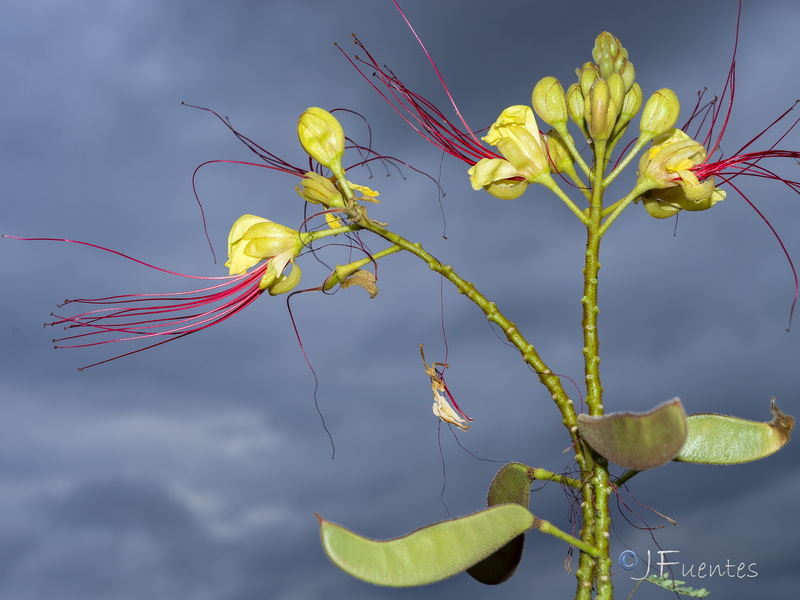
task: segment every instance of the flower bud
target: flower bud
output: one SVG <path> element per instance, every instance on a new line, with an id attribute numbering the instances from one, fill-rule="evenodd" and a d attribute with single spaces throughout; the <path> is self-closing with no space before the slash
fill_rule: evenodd
<path id="1" fill-rule="evenodd" d="M 569 86 L 566 93 L 568 113 L 573 122 L 574 122 L 580 127 L 582 131 L 586 132 L 584 112 L 585 108 L 585 100 L 579 84 L 578 83 L 574 83 Z"/>
<path id="2" fill-rule="evenodd" d="M 630 61 L 626 59 L 622 67 L 618 72 L 621 76 L 625 85 L 625 89 L 626 93 L 630 90 L 634 83 L 635 79 L 635 70 L 633 65 Z"/>
<path id="3" fill-rule="evenodd" d="M 640 139 L 652 139 L 669 131 L 676 124 L 680 110 L 680 104 L 676 95 L 671 89 L 663 88 L 653 93 L 646 103 L 642 113 L 640 124 Z"/>
<path id="4" fill-rule="evenodd" d="M 593 58 L 598 66 L 601 77 L 608 78 L 611 74 L 619 71 L 623 67 L 623 62 L 628 56 L 627 51 L 622 45 L 619 39 L 608 32 L 602 32 L 596 39 L 592 54 Z"/>
<path id="5" fill-rule="evenodd" d="M 332 114 L 318 107 L 309 107 L 300 117 L 298 123 L 298 136 L 301 144 L 306 152 L 314 159 L 322 165 L 329 168 L 336 167 L 340 170 L 341 161 L 345 148 L 345 138 L 342 126 Z"/>
<path id="6" fill-rule="evenodd" d="M 580 89 L 585 99 L 588 95 L 591 87 L 595 81 L 601 76 L 598 68 L 594 63 L 588 62 L 583 64 L 582 68 L 577 70 L 577 74 L 579 78 Z"/>
<path id="7" fill-rule="evenodd" d="M 308 202 L 314 204 L 320 204 L 327 207 L 344 207 L 345 203 L 342 195 L 331 179 L 314 172 L 307 172 L 304 178 L 301 182 L 301 186 L 296 186 L 296 192 L 304 199 Z"/>
<path id="8" fill-rule="evenodd" d="M 596 142 L 608 140 L 612 132 L 620 109 L 612 97 L 608 82 L 604 79 L 597 79 L 592 86 L 586 99 L 585 110 L 584 114 L 588 130 L 592 140 Z"/>
<path id="9" fill-rule="evenodd" d="M 565 124 L 568 117 L 566 96 L 563 88 L 560 82 L 554 77 L 549 76 L 542 79 L 536 84 L 532 94 L 532 106 L 534 110 L 541 119 L 550 125 Z"/>
<path id="10" fill-rule="evenodd" d="M 641 88 L 638 83 L 634 83 L 624 97 L 617 122 L 613 134 L 615 136 L 627 126 L 628 124 L 641 108 L 643 97 Z"/>
<path id="11" fill-rule="evenodd" d="M 574 173 L 574 158 L 559 133 L 552 128 L 545 137 L 549 157 L 552 164 L 559 173 Z"/>
<path id="12" fill-rule="evenodd" d="M 622 78 L 619 73 L 613 73 L 605 80 L 608 82 L 610 95 L 616 107 L 620 109 L 624 100 L 625 92 L 625 86 Z"/>

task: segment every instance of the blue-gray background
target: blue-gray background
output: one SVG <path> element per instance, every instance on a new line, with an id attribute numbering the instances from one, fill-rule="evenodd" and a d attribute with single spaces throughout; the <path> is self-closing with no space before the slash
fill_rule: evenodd
<path id="1" fill-rule="evenodd" d="M 458 438 L 477 456 L 562 470 L 569 461 L 568 440 L 548 396 L 477 310 L 411 257 L 396 255 L 381 262 L 380 295 L 372 301 L 358 288 L 334 295 L 304 294 L 293 300 L 294 316 L 320 382 L 319 402 L 337 446 L 335 461 L 313 405 L 313 381 L 291 327 L 284 298 L 264 297 L 237 318 L 178 342 L 80 373 L 76 368 L 130 348 L 113 345 L 86 350 L 51 350 L 53 331 L 40 326 L 63 298 L 181 290 L 187 282 L 75 245 L 2 240 L 0 423 L 0 598 L 12 600 L 312 599 L 572 597 L 575 579 L 563 572 L 564 544 L 532 535 L 518 575 L 494 590 L 463 576 L 418 590 L 381 589 L 359 583 L 333 568 L 320 549 L 314 511 L 373 537 L 390 537 L 446 517 L 437 424 L 417 348 L 424 341 L 429 360 L 443 359 L 442 315 L 450 348 L 448 384 L 475 424 Z M 355 108 L 370 120 L 376 147 L 438 175 L 442 157 L 402 123 L 331 45 L 352 49 L 353 31 L 412 88 L 446 108 L 446 100 L 419 48 L 389 1 L 227 2 L 90 1 L 5 3 L 0 10 L 0 234 L 75 238 L 115 248 L 172 270 L 202 275 L 225 274 L 210 258 L 189 181 L 194 166 L 207 159 L 254 159 L 212 115 L 180 106 L 182 100 L 217 109 L 248 135 L 296 164 L 303 159 L 294 134 L 297 115 L 309 105 Z M 690 412 L 719 411 L 765 421 L 773 394 L 788 413 L 798 413 L 798 331 L 785 333 L 793 288 L 789 268 L 767 226 L 734 194 L 710 211 L 659 222 L 632 206 L 614 226 L 603 255 L 601 334 L 607 408 L 643 410 L 677 394 Z M 687 109 L 703 86 L 719 92 L 732 56 L 736 2 L 403 2 L 472 127 L 485 127 L 506 105 L 526 103 L 535 80 L 551 73 L 569 84 L 576 66 L 588 59 L 595 35 L 606 28 L 624 40 L 646 95 L 663 86 L 677 90 Z M 357 173 L 352 178 L 379 189 L 384 203 L 369 213 L 425 245 L 488 293 L 533 341 L 554 370 L 581 380 L 579 308 L 583 230 L 562 204 L 537 188 L 511 203 L 470 190 L 462 163 L 445 157 L 442 168 L 447 241 L 435 187 L 423 177 Z M 683 564 L 756 563 L 757 578 L 686 578 L 720 598 L 781 597 L 798 579 L 796 552 L 797 445 L 756 464 L 723 468 L 670 464 L 631 482 L 635 497 L 678 521 L 655 533 L 658 543 Z M 742 22 L 736 106 L 723 147 L 729 154 L 758 132 L 798 96 L 798 3 L 745 2 Z M 232 220 L 248 211 L 296 227 L 303 213 L 293 177 L 230 164 L 203 169 L 197 181 L 218 256 Z M 453 516 L 479 509 L 497 464 L 474 460 L 442 429 L 447 506 Z M 776 183 L 738 180 L 776 226 L 796 261 L 800 255 L 798 197 Z M 556 485 L 533 495 L 533 511 L 567 529 L 568 503 Z M 614 556 L 628 545 L 642 555 L 658 550 L 653 539 L 617 518 Z M 618 595 L 626 597 L 641 568 L 617 570 Z M 653 526 L 664 522 L 626 495 L 624 500 Z M 316 285 L 325 274 L 308 259 L 304 285 Z M 667 598 L 669 593 L 652 587 L 638 590 L 641 598 Z M 345 122 L 351 135 L 365 139 L 363 126 L 355 119 Z M 781 146 L 798 147 L 794 133 Z M 780 167 L 797 179 L 795 164 Z"/>

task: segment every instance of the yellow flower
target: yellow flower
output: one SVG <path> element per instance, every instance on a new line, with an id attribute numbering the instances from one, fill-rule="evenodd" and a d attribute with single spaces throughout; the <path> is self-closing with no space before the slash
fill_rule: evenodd
<path id="1" fill-rule="evenodd" d="M 483 158 L 468 171 L 473 189 L 478 190 L 492 184 L 501 183 L 512 185 L 522 179 L 526 182 L 536 182 L 540 176 L 549 174 L 550 168 L 544 144 L 538 129 L 533 111 L 529 106 L 517 105 L 505 109 L 483 138 L 487 143 L 497 147 L 505 159 L 493 158 Z"/>
<path id="2" fill-rule="evenodd" d="M 299 281 L 299 269 L 293 265 L 292 272 L 287 276 L 283 275 L 284 268 L 298 255 L 302 245 L 297 231 L 255 215 L 245 214 L 236 220 L 230 231 L 228 241 L 228 252 L 229 260 L 224 264 L 230 268 L 230 276 L 243 273 L 263 260 L 269 260 L 260 284 L 260 289 L 269 289 L 271 293 L 274 287 L 289 280 L 294 282 L 290 289 Z M 282 293 L 289 290 L 278 286 L 276 293 Z"/>
<path id="3" fill-rule="evenodd" d="M 673 129 L 653 139 L 653 146 L 640 158 L 639 173 L 639 182 L 650 184 L 653 188 L 635 200 L 642 201 L 649 214 L 657 218 L 667 218 L 682 210 L 698 211 L 707 209 L 725 198 L 726 192 L 715 187 L 713 177 L 707 177 L 701 183 L 693 170 L 706 159 L 706 149 L 679 129 Z"/>

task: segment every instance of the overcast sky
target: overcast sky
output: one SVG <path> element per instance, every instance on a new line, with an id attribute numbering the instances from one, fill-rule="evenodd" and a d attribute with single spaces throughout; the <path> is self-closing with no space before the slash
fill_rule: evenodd
<path id="1" fill-rule="evenodd" d="M 493 461 L 518 461 L 556 471 L 569 467 L 568 438 L 549 396 L 478 311 L 411 256 L 395 255 L 380 262 L 380 293 L 373 301 L 357 287 L 332 296 L 301 294 L 290 305 L 307 354 L 319 378 L 318 403 L 336 446 L 336 460 L 314 404 L 314 381 L 292 328 L 285 297 L 264 297 L 229 321 L 173 343 L 81 372 L 77 368 L 134 348 L 115 343 L 90 349 L 53 350 L 49 315 L 63 299 L 191 289 L 191 284 L 84 246 L 0 240 L 3 292 L 0 296 L 0 598 L 18 600 L 270 600 L 572 597 L 575 579 L 562 570 L 566 548 L 556 540 L 530 534 L 520 572 L 506 584 L 489 590 L 464 575 L 418 590 L 381 589 L 357 582 L 330 565 L 320 547 L 315 512 L 372 537 L 393 537 L 434 521 L 480 509 L 497 463 L 475 460 L 431 414 L 430 388 L 417 349 L 424 342 L 429 361 L 444 360 L 443 320 L 449 351 L 448 385 L 474 424 L 455 436 L 476 456 Z M 0 234 L 72 238 L 107 246 L 170 270 L 199 275 L 225 275 L 225 267 L 212 261 L 191 187 L 191 173 L 203 160 L 255 160 L 212 114 L 181 106 L 182 101 L 215 109 L 251 138 L 296 165 L 304 159 L 295 137 L 296 117 L 309 105 L 352 108 L 369 120 L 374 146 L 438 177 L 446 193 L 440 205 L 436 185 L 411 171 L 354 171 L 351 179 L 380 190 L 382 202 L 369 213 L 453 265 L 507 312 L 554 370 L 582 382 L 579 306 L 584 230 L 558 200 L 535 188 L 511 203 L 471 191 L 463 163 L 442 155 L 404 125 L 332 45 L 352 51 L 352 32 L 408 85 L 446 109 L 446 99 L 421 51 L 390 1 L 40 1 L 8 3 L 0 10 L 0 174 Z M 791 334 L 786 331 L 794 288 L 790 269 L 769 229 L 734 192 L 712 210 L 657 222 L 639 206 L 628 208 L 605 241 L 601 286 L 601 338 L 606 408 L 644 410 L 677 395 L 690 412 L 716 411 L 767 421 L 772 395 L 787 413 L 798 414 L 800 315 Z M 701 88 L 719 92 L 730 63 L 735 32 L 736 1 L 662 3 L 406 0 L 401 4 L 433 56 L 473 128 L 487 127 L 505 106 L 526 103 L 538 78 L 554 74 L 567 86 L 605 28 L 624 41 L 646 96 L 662 86 L 674 88 L 688 111 Z M 635 478 L 629 487 L 636 499 L 678 521 L 654 533 L 658 544 L 683 564 L 756 563 L 757 578 L 686 579 L 721 599 L 777 598 L 799 582 L 794 535 L 799 473 L 797 443 L 761 462 L 726 468 L 671 464 Z M 722 149 L 732 153 L 797 99 L 800 4 L 788 1 L 744 2 L 739 48 L 736 103 Z M 228 227 L 245 212 L 297 227 L 303 218 L 294 178 L 254 167 L 214 164 L 201 170 L 196 181 L 217 256 L 224 256 Z M 800 259 L 799 198 L 779 183 L 737 180 L 774 225 L 796 262 Z M 568 529 L 568 502 L 557 485 L 532 495 L 532 512 Z M 616 516 L 613 559 L 626 547 L 655 556 L 657 542 Z M 644 568 L 615 569 L 618 596 L 625 598 Z M 327 271 L 307 259 L 301 288 L 319 285 Z M 665 523 L 625 494 L 622 498 L 653 527 Z M 368 131 L 357 117 L 343 120 L 349 134 L 364 141 Z M 772 167 L 797 180 L 797 165 L 790 162 Z M 654 588 L 638 591 L 639 599 L 668 597 Z M 780 146 L 797 149 L 800 138 L 794 131 Z M 365 238 L 372 251 L 384 247 L 379 240 Z"/>

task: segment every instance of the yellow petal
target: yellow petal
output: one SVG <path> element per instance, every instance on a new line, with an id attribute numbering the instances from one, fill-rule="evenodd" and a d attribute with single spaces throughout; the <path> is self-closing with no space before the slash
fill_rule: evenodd
<path id="1" fill-rule="evenodd" d="M 377 197 L 379 193 L 366 186 L 359 185 L 348 181 L 348 183 L 351 188 L 352 189 L 360 192 L 369 199 Z"/>
<path id="2" fill-rule="evenodd" d="M 524 105 L 515 105 L 505 109 L 482 139 L 492 145 L 496 145 L 499 140 L 507 135 L 506 128 L 513 127 L 521 127 L 527 130 L 541 146 L 541 140 L 535 116 L 531 107 Z"/>
<path id="3" fill-rule="evenodd" d="M 342 226 L 342 222 L 340 218 L 334 213 L 325 213 L 325 218 L 326 222 L 331 229 L 337 228 Z"/>
<path id="4" fill-rule="evenodd" d="M 244 233 L 252 226 L 258 223 L 265 222 L 271 222 L 264 218 L 249 214 L 245 214 L 238 218 L 234 223 L 229 234 L 228 240 L 229 254 L 230 252 L 230 247 L 236 242 L 241 239 Z"/>
<path id="5" fill-rule="evenodd" d="M 246 254 L 245 249 L 248 242 L 244 240 L 240 240 L 229 247 L 229 259 L 225 264 L 229 269 L 230 275 L 237 275 L 245 272 L 250 268 L 262 260 L 261 258 L 253 257 Z"/>
<path id="6" fill-rule="evenodd" d="M 472 186 L 474 190 L 479 190 L 491 183 L 510 179 L 521 176 L 518 170 L 510 163 L 503 159 L 482 159 L 468 170 L 470 177 Z"/>

